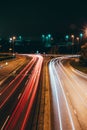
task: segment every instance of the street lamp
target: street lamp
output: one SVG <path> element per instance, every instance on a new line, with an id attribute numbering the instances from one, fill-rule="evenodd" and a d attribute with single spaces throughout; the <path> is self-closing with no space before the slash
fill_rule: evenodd
<path id="1" fill-rule="evenodd" d="M 66 35 L 65 38 L 66 41 L 68 41 L 69 37 L 69 35 Z"/>
<path id="2" fill-rule="evenodd" d="M 77 43 L 78 43 L 77 48 L 77 52 L 78 54 L 79 42 L 80 38 L 78 37 L 76 37 Z"/>
<path id="3" fill-rule="evenodd" d="M 72 45 L 74 45 L 74 35 L 71 35 L 72 41 Z"/>
<path id="4" fill-rule="evenodd" d="M 14 35 L 13 37 L 9 38 L 10 46 L 9 51 L 12 51 L 13 49 L 13 56 L 14 54 L 14 42 L 16 38 Z M 11 47 L 11 43 L 13 47 L 12 49 Z"/>
<path id="5" fill-rule="evenodd" d="M 74 35 L 71 35 L 72 43 L 72 53 L 73 55 L 73 51 L 74 39 Z"/>
<path id="6" fill-rule="evenodd" d="M 46 35 L 42 34 L 41 39 L 42 39 L 42 43 L 46 42 L 45 41 L 45 36 Z"/>
<path id="7" fill-rule="evenodd" d="M 14 54 L 14 42 L 16 38 L 15 36 L 12 37 L 13 45 L 13 56 Z"/>
<path id="8" fill-rule="evenodd" d="M 79 36 L 79 42 L 81 43 L 83 39 L 83 33 L 80 33 Z"/>
<path id="9" fill-rule="evenodd" d="M 82 40 L 83 35 L 84 34 L 80 33 L 80 37 Z"/>
<path id="10" fill-rule="evenodd" d="M 12 40 L 12 38 L 9 38 L 10 45 L 9 52 L 13 51 L 12 50 L 11 46 Z"/>

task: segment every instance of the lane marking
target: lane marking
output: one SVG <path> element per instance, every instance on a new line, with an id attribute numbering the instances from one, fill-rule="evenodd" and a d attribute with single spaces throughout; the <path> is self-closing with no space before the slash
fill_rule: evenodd
<path id="1" fill-rule="evenodd" d="M 75 128 L 71 114 L 67 100 L 65 94 L 64 90 L 62 86 L 62 84 L 60 80 L 59 76 L 56 71 L 55 69 L 56 76 L 57 74 L 58 79 L 62 92 L 64 96 L 65 101 L 68 112 L 71 123 L 72 129 L 75 130 Z"/>
<path id="2" fill-rule="evenodd" d="M 75 109 L 74 108 L 74 113 L 76 116 L 77 113 Z"/>
<path id="3" fill-rule="evenodd" d="M 20 98 L 22 93 L 20 93 L 18 97 L 18 100 Z"/>
<path id="4" fill-rule="evenodd" d="M 8 115 L 1 129 L 2 130 L 4 130 L 4 128 L 10 116 L 11 115 Z"/>

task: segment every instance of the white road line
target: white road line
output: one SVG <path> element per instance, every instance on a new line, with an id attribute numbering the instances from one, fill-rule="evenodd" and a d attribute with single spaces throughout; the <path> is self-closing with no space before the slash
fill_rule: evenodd
<path id="1" fill-rule="evenodd" d="M 69 107 L 65 94 L 60 80 L 59 78 L 60 85 L 64 96 L 67 108 L 70 120 L 71 121 L 72 129 L 75 130 L 75 128 L 72 118 Z"/>
<path id="2" fill-rule="evenodd" d="M 10 116 L 11 115 L 8 115 L 1 129 L 2 130 L 4 130 L 4 128 Z"/>
<path id="3" fill-rule="evenodd" d="M 78 92 L 77 90 L 76 92 L 76 89 L 72 84 L 68 77 L 64 72 L 60 66 L 60 68 L 61 70 L 65 76 L 68 80 L 68 85 L 70 82 L 70 85 L 76 93 L 86 108 L 87 108 L 87 105 L 81 96 Z"/>
<path id="4" fill-rule="evenodd" d="M 77 113 L 75 109 L 74 108 L 74 113 L 76 116 Z"/>
<path id="5" fill-rule="evenodd" d="M 62 64 L 61 65 L 65 72 L 69 75 L 70 75 L 71 78 L 72 78 L 77 85 L 81 90 L 81 92 L 82 90 L 84 94 L 85 92 L 83 89 L 75 79 L 72 75 L 71 76 L 70 74 L 65 68 Z M 78 91 L 78 90 L 77 89 L 77 91 Z"/>
<path id="6" fill-rule="evenodd" d="M 20 98 L 22 93 L 20 93 L 18 97 L 18 100 Z"/>
<path id="7" fill-rule="evenodd" d="M 25 86 L 26 86 L 29 80 L 27 78 L 26 84 L 25 82 Z"/>

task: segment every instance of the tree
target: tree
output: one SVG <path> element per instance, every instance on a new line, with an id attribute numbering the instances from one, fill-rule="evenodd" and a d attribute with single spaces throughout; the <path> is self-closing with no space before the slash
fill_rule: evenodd
<path id="1" fill-rule="evenodd" d="M 81 46 L 81 54 L 80 59 L 80 63 L 86 66 L 87 66 L 87 43 L 84 44 L 86 45 Z"/>

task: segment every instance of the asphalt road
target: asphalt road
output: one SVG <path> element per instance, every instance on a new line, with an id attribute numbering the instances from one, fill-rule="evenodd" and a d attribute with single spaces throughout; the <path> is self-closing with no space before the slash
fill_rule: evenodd
<path id="1" fill-rule="evenodd" d="M 17 55 L 16 58 L 11 59 L 3 61 L 0 62 L 0 84 L 2 84 L 4 80 L 5 80 L 12 75 L 14 76 L 17 70 L 27 63 L 28 61 L 29 63 L 30 58 L 28 57 L 23 56 L 19 55 Z M 1 86 L 0 89 L 2 88 Z"/>
<path id="2" fill-rule="evenodd" d="M 54 56 L 50 55 L 45 55 L 44 58 L 44 64 L 43 59 L 41 55 L 27 55 L 22 58 L 19 55 L 18 59 L 13 60 L 13 61 L 4 62 L 1 64 L 5 66 L 0 68 L 0 72 L 2 77 L 0 77 L 1 81 L 0 90 L 0 129 L 3 130 L 36 130 L 69 130 L 87 130 L 87 122 L 86 124 L 87 116 L 87 84 L 86 86 L 87 80 L 87 75 L 80 72 L 71 67 L 69 63 L 70 59 L 70 56 L 62 56 L 55 58 L 53 58 Z M 35 119 L 32 124 L 32 118 L 36 117 L 35 108 L 38 115 L 37 120 Z M 37 100 L 36 97 L 38 94 L 40 95 Z M 34 105 L 34 103 L 36 103 L 36 99 L 38 104 Z M 41 72 L 42 64 L 43 63 L 43 68 Z M 33 125 L 33 129 L 31 128 L 31 124 Z M 1 83 L 3 82 L 2 81 L 6 80 L 6 82 Z M 27 58 L 31 56 L 31 59 Z M 39 93 L 39 88 L 41 93 L 39 94 Z M 53 59 L 50 61 L 51 57 Z M 34 108 L 34 112 L 33 114 L 33 110 Z"/>
<path id="3" fill-rule="evenodd" d="M 51 83 L 52 101 L 52 112 L 53 110 L 52 119 L 52 130 L 87 130 L 87 75 L 84 74 L 79 72 L 71 67 L 68 61 L 66 62 L 65 63 L 64 58 L 66 61 L 68 57 L 66 56 L 67 57 L 62 57 L 54 59 L 50 62 L 49 66 L 50 76 Z"/>
<path id="4" fill-rule="evenodd" d="M 32 108 L 35 98 L 37 92 L 39 79 L 42 65 L 43 59 L 41 56 L 37 55 L 29 55 L 27 56 L 32 57 L 31 61 L 27 63 L 15 77 L 16 78 L 12 79 L 10 83 L 6 85 L 6 83 L 5 82 L 5 86 L 3 82 L 3 86 L 0 92 L 0 121 L 1 119 L 0 126 L 1 130 L 6 129 L 11 130 L 15 129 L 17 130 L 21 129 L 22 130 L 26 129 L 27 120 L 29 119 L 29 116 L 31 113 Z M 9 107 L 10 106 L 12 107 Z"/>

